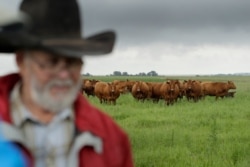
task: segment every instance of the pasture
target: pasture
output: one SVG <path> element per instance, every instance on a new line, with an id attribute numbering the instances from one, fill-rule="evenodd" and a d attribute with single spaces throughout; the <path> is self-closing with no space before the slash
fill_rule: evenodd
<path id="1" fill-rule="evenodd" d="M 134 160 L 136 167 L 249 167 L 250 165 L 250 77 L 244 76 L 216 76 L 194 77 L 189 76 L 149 77 L 101 77 L 93 76 L 88 79 L 96 79 L 104 81 L 123 80 L 128 79 L 132 80 L 155 81 L 164 81 L 166 78 L 183 80 L 186 79 L 191 79 L 213 81 L 225 81 L 232 80 L 237 87 L 235 97 L 220 99 L 216 101 L 214 97 L 207 97 L 203 100 L 196 102 L 186 100 L 185 98 L 171 106 L 166 106 L 162 100 L 156 104 L 151 101 L 139 102 L 134 99 L 131 94 L 124 94 L 119 97 L 116 105 L 100 104 L 98 98 L 91 96 L 88 98 L 92 103 L 103 110 L 115 120 L 129 135 L 132 147 Z"/>

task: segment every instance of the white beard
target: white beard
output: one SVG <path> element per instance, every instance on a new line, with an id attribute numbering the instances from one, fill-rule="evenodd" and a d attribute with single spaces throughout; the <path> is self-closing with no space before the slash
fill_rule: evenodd
<path id="1" fill-rule="evenodd" d="M 65 80 L 63 81 L 58 79 L 54 79 L 50 81 L 50 82 L 43 86 L 40 85 L 35 76 L 32 76 L 31 87 L 31 95 L 35 103 L 47 110 L 54 113 L 58 113 L 62 111 L 64 109 L 68 107 L 71 107 L 73 103 L 76 98 L 79 91 L 81 85 L 81 81 L 80 81 L 76 84 L 74 84 L 72 80 Z M 66 93 L 59 93 L 55 95 L 52 96 L 50 92 L 51 87 L 56 86 L 54 85 L 65 86 L 69 86 L 70 90 Z"/>

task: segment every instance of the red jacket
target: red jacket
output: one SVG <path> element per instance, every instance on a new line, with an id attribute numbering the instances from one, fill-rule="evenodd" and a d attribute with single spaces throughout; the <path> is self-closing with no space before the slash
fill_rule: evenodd
<path id="1" fill-rule="evenodd" d="M 133 167 L 133 162 L 131 149 L 128 137 L 126 133 L 107 115 L 102 112 L 98 109 L 93 106 L 80 94 L 79 94 L 74 104 L 75 110 L 75 126 L 78 132 L 73 147 L 69 166 L 71 167 L 75 166 L 84 167 Z M 0 77 L 0 116 L 2 120 L 0 125 L 4 134 L 7 139 L 11 140 L 21 147 L 25 153 L 28 157 L 31 167 L 34 161 L 30 152 L 25 145 L 22 139 L 18 133 L 20 133 L 12 124 L 12 120 L 10 115 L 9 96 L 12 89 L 15 84 L 22 78 L 17 74 L 11 74 L 11 75 Z M 77 154 L 74 157 L 74 151 Z"/>

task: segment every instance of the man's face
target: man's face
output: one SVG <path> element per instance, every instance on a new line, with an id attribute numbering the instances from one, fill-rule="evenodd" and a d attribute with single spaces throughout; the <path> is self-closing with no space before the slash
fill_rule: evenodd
<path id="1" fill-rule="evenodd" d="M 20 72 L 23 79 L 24 93 L 28 93 L 33 101 L 38 105 L 49 111 L 54 112 L 59 112 L 63 109 L 71 105 L 75 99 L 80 88 L 81 78 L 80 74 L 82 65 L 82 60 L 78 58 L 70 58 L 56 55 L 56 56 L 46 52 L 40 51 L 29 51 L 24 53 L 22 60 L 19 63 Z"/>

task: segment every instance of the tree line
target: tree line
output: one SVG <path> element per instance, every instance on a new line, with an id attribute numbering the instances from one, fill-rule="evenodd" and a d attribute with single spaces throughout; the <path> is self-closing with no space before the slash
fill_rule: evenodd
<path id="1" fill-rule="evenodd" d="M 141 72 L 137 74 L 130 74 L 127 72 L 115 71 L 111 74 L 106 75 L 109 76 L 158 76 L 158 73 L 156 71 L 152 70 L 152 71 L 145 73 L 147 72 Z M 90 74 L 91 73 L 82 74 L 85 76 L 94 76 Z"/>

